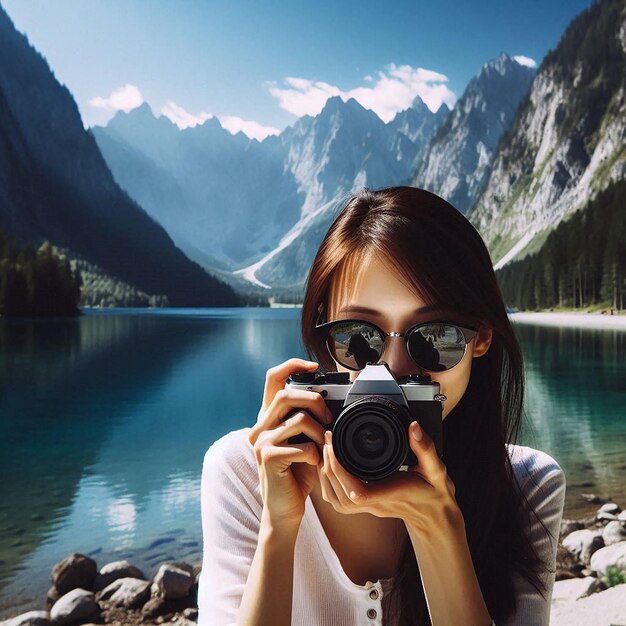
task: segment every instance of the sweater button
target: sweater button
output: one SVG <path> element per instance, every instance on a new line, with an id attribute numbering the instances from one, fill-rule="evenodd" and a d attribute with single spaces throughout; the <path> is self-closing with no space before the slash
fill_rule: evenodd
<path id="1" fill-rule="evenodd" d="M 374 600 L 378 599 L 379 595 L 378 590 L 376 589 L 372 589 L 369 594 L 369 597 L 373 600 Z"/>
<path id="2" fill-rule="evenodd" d="M 376 618 L 377 614 L 376 610 L 372 608 L 369 608 L 367 612 L 367 616 L 372 619 Z"/>

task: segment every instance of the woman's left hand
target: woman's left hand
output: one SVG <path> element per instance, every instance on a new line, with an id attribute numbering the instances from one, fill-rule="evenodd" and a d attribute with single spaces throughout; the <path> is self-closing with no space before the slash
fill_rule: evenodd
<path id="1" fill-rule="evenodd" d="M 323 454 L 323 464 L 318 465 L 318 471 L 323 499 L 331 503 L 336 511 L 346 514 L 367 512 L 378 517 L 388 517 L 399 518 L 426 529 L 442 520 L 442 516 L 449 517 L 450 513 L 459 511 L 455 498 L 455 487 L 447 472 L 447 468 L 438 455 L 433 441 L 417 422 L 413 422 L 409 428 L 409 444 L 418 460 L 418 465 L 409 467 L 407 471 L 399 471 L 380 481 L 364 482 L 344 469 L 335 456 L 332 446 L 331 432 L 326 430 Z M 415 432 L 422 437 L 418 440 L 411 435 Z"/>

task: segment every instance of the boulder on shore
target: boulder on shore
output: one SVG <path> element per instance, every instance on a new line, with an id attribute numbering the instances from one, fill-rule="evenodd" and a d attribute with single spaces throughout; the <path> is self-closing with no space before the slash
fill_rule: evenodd
<path id="1" fill-rule="evenodd" d="M 194 581 L 194 574 L 193 567 L 183 562 L 171 562 L 162 564 L 154 578 L 151 595 L 154 597 L 160 596 L 166 599 L 182 598 L 188 596 Z"/>
<path id="2" fill-rule="evenodd" d="M 53 586 L 61 597 L 76 588 L 81 588 L 89 591 L 93 590 L 93 585 L 97 572 L 97 565 L 95 561 L 89 557 L 79 553 L 72 553 L 53 567 L 52 574 L 52 580 Z"/>
<path id="3" fill-rule="evenodd" d="M 562 544 L 566 549 L 583 563 L 588 565 L 593 554 L 605 545 L 604 544 L 601 531 L 594 531 L 587 529 L 583 529 L 572 532 L 563 539 Z"/>
<path id="4" fill-rule="evenodd" d="M 93 615 L 100 610 L 93 592 L 80 588 L 76 588 L 64 595 L 55 603 L 50 612 L 50 617 L 52 621 L 60 624 L 66 624 L 83 620 Z"/>
<path id="5" fill-rule="evenodd" d="M 96 594 L 96 599 L 102 606 L 113 606 L 129 608 L 130 609 L 140 607 L 149 599 L 151 582 L 130 577 L 118 579 Z"/>
<path id="6" fill-rule="evenodd" d="M 47 611 L 37 610 L 24 613 L 6 621 L 0 622 L 1 626 L 51 626 L 50 617 L 49 613 Z"/>
<path id="7" fill-rule="evenodd" d="M 93 590 L 96 592 L 102 590 L 116 580 L 123 578 L 133 578 L 145 580 L 143 572 L 126 560 L 111 562 L 103 566 L 95 577 Z"/>
<path id="8" fill-rule="evenodd" d="M 591 569 L 601 575 L 606 576 L 610 568 L 616 568 L 617 570 L 626 571 L 626 541 L 622 541 L 602 548 L 593 554 L 590 565 Z"/>

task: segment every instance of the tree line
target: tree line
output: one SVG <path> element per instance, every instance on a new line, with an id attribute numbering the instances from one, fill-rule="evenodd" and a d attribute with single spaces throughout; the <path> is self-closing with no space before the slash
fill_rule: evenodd
<path id="1" fill-rule="evenodd" d="M 81 278 L 79 272 L 73 272 L 67 257 L 61 259 L 55 255 L 49 242 L 45 242 L 37 249 L 31 244 L 21 247 L 0 228 L 0 315 L 13 316 L 27 316 L 76 315 L 80 313 L 79 304 L 81 293 Z"/>
<path id="2" fill-rule="evenodd" d="M 624 205 L 626 201 L 626 181 L 620 181 L 611 185 L 597 195 L 585 208 L 575 212 L 569 219 L 560 223 L 549 235 L 538 253 L 510 263 L 495 272 L 507 305 L 525 310 L 538 310 L 556 307 L 571 308 L 585 308 L 601 306 L 619 311 L 624 309 L 626 292 L 626 221 L 624 217 Z"/>

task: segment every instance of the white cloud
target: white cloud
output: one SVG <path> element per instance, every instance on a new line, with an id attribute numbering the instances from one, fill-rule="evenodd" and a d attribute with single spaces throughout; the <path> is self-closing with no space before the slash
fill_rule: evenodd
<path id="1" fill-rule="evenodd" d="M 193 127 L 213 117 L 213 115 L 207 112 L 201 112 L 196 115 L 190 113 L 170 99 L 161 109 L 161 113 L 168 118 L 181 129 L 189 127 Z"/>
<path id="2" fill-rule="evenodd" d="M 270 135 L 279 134 L 280 130 L 274 127 L 266 126 L 252 120 L 245 120 L 237 116 L 217 116 L 221 125 L 233 135 L 241 131 L 250 138 L 261 140 Z M 197 114 L 190 113 L 181 106 L 170 100 L 161 109 L 161 113 L 182 129 L 189 127 L 193 127 L 203 122 L 216 116 L 207 112 L 201 112 Z"/>
<path id="3" fill-rule="evenodd" d="M 284 109 L 298 116 L 318 114 L 329 97 L 340 95 L 344 101 L 353 96 L 363 107 L 373 110 L 384 122 L 390 121 L 396 113 L 409 107 L 417 94 L 434 113 L 445 102 L 451 109 L 456 101 L 456 96 L 445 84 L 448 80 L 447 76 L 430 70 L 391 63 L 385 67 L 384 71 L 379 71 L 377 79 L 368 75 L 363 79 L 371 85 L 356 87 L 346 91 L 322 81 L 315 81 L 288 76 L 284 81 L 289 87 L 279 88 L 273 81 L 267 84 L 270 94 L 279 100 L 279 105 Z"/>
<path id="4" fill-rule="evenodd" d="M 519 63 L 521 65 L 527 66 L 533 68 L 537 67 L 537 64 L 532 58 L 521 55 L 516 55 L 518 56 L 513 56 L 513 59 Z"/>
<path id="5" fill-rule="evenodd" d="M 284 89 L 277 87 L 274 82 L 268 83 L 268 89 L 271 95 L 278 99 L 280 107 L 300 117 L 304 115 L 315 115 L 320 112 L 329 97 L 342 94 L 340 89 L 322 81 L 311 81 L 306 79 L 291 77 L 285 77 L 284 82 L 288 84 L 291 88 Z"/>
<path id="6" fill-rule="evenodd" d="M 106 98 L 98 96 L 91 98 L 87 103 L 93 107 L 111 110 L 122 110 L 126 112 L 138 107 L 143 103 L 143 98 L 139 89 L 135 85 L 128 84 L 115 90 Z"/>
<path id="7" fill-rule="evenodd" d="M 270 135 L 278 135 L 281 131 L 274 127 L 264 126 L 255 121 L 249 120 L 245 120 L 236 116 L 220 116 L 218 119 L 223 127 L 233 134 L 241 131 L 249 137 L 261 141 Z"/>

